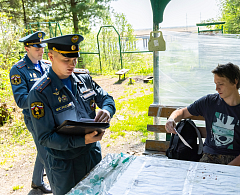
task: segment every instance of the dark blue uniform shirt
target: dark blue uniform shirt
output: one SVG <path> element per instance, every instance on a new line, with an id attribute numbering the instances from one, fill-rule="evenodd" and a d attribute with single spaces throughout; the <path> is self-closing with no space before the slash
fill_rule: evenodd
<path id="1" fill-rule="evenodd" d="M 14 65 L 13 66 L 10 71 L 10 79 L 12 87 L 14 98 L 18 106 L 19 107 L 23 109 L 23 114 L 29 116 L 28 104 L 27 102 L 28 94 L 30 90 L 36 81 L 40 78 L 41 78 L 42 74 L 35 66 L 26 54 L 23 59 L 18 62 Z M 38 62 L 41 67 L 42 67 L 43 73 L 49 70 L 50 63 L 42 60 Z"/>
<path id="2" fill-rule="evenodd" d="M 85 136 L 75 136 L 59 134 L 55 132 L 56 128 L 65 120 L 69 120 L 78 121 L 82 118 L 89 118 L 94 119 L 96 115 L 95 110 L 97 104 L 99 108 L 107 110 L 110 112 L 111 116 L 113 116 L 115 112 L 115 104 L 113 98 L 96 83 L 92 79 L 88 74 L 76 74 L 72 73 L 70 77 L 73 85 L 73 93 L 66 87 L 51 68 L 50 68 L 49 72 L 42 77 L 41 80 L 37 81 L 30 92 L 28 101 L 30 108 L 32 122 L 37 135 L 38 140 L 42 146 L 46 146 L 48 151 L 53 157 L 63 159 L 72 159 L 89 151 L 91 148 L 96 146 L 96 143 L 85 145 Z"/>

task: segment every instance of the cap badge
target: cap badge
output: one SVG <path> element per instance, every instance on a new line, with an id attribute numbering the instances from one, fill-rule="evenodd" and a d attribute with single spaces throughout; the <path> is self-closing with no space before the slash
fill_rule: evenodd
<path id="1" fill-rule="evenodd" d="M 42 33 L 38 33 L 38 37 L 41 38 L 42 38 Z"/>
<path id="2" fill-rule="evenodd" d="M 71 40 L 74 44 L 75 43 L 78 41 L 79 37 L 76 35 L 72 37 Z"/>
<path id="3" fill-rule="evenodd" d="M 73 44 L 71 47 L 72 50 L 75 50 L 76 48 L 75 44 L 74 46 Z"/>

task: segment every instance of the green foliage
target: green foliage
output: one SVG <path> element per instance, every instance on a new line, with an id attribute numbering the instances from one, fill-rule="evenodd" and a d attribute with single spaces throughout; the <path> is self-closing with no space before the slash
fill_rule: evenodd
<path id="1" fill-rule="evenodd" d="M 101 73 L 105 75 L 114 74 L 118 70 L 125 68 L 130 69 L 130 73 L 135 74 L 152 74 L 153 70 L 152 61 L 152 53 L 141 53 L 143 54 L 135 53 L 122 53 L 122 61 L 123 67 L 121 67 L 120 48 L 118 35 L 117 31 L 121 38 L 121 52 L 130 51 L 137 51 L 136 44 L 136 40 L 133 34 L 133 29 L 131 25 L 126 21 L 125 15 L 121 14 L 115 14 L 113 20 L 110 18 L 105 19 L 102 23 L 102 26 L 113 26 L 116 28 L 117 32 L 115 31 L 113 27 L 107 27 L 102 28 L 99 34 L 99 41 L 101 60 L 101 66 L 100 68 L 99 56 L 95 54 L 88 55 L 86 54 L 81 54 L 83 61 L 83 66 L 80 68 L 86 68 L 93 74 Z M 98 53 L 97 40 L 97 33 L 92 32 L 84 36 L 85 40 L 80 44 L 81 48 L 81 52 L 92 52 Z"/>
<path id="2" fill-rule="evenodd" d="M 98 55 L 94 54 L 81 54 L 81 56 L 83 59 L 83 66 L 79 67 L 80 68 L 87 68 L 90 72 L 94 74 L 94 73 L 98 73 L 100 72 L 99 65 L 99 59 Z M 98 52 L 97 48 L 97 44 L 96 33 L 89 33 L 84 36 L 84 42 L 83 40 L 80 44 L 81 52 L 85 52 L 90 53 Z"/>
<path id="3" fill-rule="evenodd" d="M 2 12 L 6 14 L 8 14 L 8 16 L 13 17 L 15 24 L 20 21 L 23 21 L 24 17 L 24 13 L 23 10 L 20 10 L 23 8 L 22 1 L 20 0 L 13 0 L 15 1 L 9 0 L 0 0 L 1 13 Z"/>
<path id="4" fill-rule="evenodd" d="M 127 23 L 126 16 L 123 14 L 114 14 L 113 22 L 110 18 L 107 20 L 102 21 L 103 25 L 111 25 L 115 27 L 117 31 L 117 32 L 113 28 L 107 27 L 109 28 L 102 28 L 99 38 L 101 56 L 102 66 L 102 71 L 107 74 L 114 71 L 121 69 L 120 47 L 122 52 L 127 51 L 134 51 L 136 50 L 135 43 L 135 38 L 133 35 L 133 30 L 131 25 Z M 122 63 L 126 65 L 129 60 L 134 61 L 133 56 L 135 54 L 130 54 L 126 55 L 122 54 Z M 120 39 L 121 45 L 119 43 L 119 37 L 120 35 Z M 117 34 L 118 31 L 119 35 Z M 127 68 L 126 66 L 123 67 Z"/>
<path id="5" fill-rule="evenodd" d="M 11 68 L 19 59 L 19 52 L 23 50 L 23 45 L 17 41 L 22 36 L 23 30 L 21 22 L 18 23 L 18 26 L 15 25 L 12 17 L 8 17 L 5 13 L 0 13 L 1 17 L 0 28 L 0 45 L 1 49 L 0 60 L 0 103 L 6 103 L 8 109 L 11 114 L 13 109 L 10 107 L 14 102 L 10 83 L 9 72 Z M 15 156 L 14 149 L 15 144 L 19 144 L 23 145 L 31 137 L 30 133 L 26 129 L 23 119 L 19 120 L 15 117 L 10 121 L 13 123 L 5 124 L 8 126 L 7 130 L 1 129 L 0 134 L 0 157 L 1 161 L 0 164 L 3 165 L 8 161 Z"/>
<path id="6" fill-rule="evenodd" d="M 18 57 L 19 57 L 16 53 L 18 54 L 21 48 L 16 40 L 20 33 L 20 31 L 12 22 L 12 18 L 7 17 L 6 14 L 0 13 L 1 18 L 0 27 L 0 45 L 2 53 L 0 55 L 0 103 L 5 103 L 10 104 L 13 102 L 12 93 L 9 76 L 9 72 L 12 65 L 18 61 Z M 1 114 L 3 112 L 1 111 L 0 111 Z"/>
<path id="7" fill-rule="evenodd" d="M 146 143 L 147 137 L 143 137 L 145 138 L 141 138 L 141 142 Z"/>
<path id="8" fill-rule="evenodd" d="M 0 68 L 8 70 L 16 61 L 18 61 L 19 56 L 18 53 L 22 50 L 22 46 L 17 40 L 19 39 L 19 35 L 23 34 L 20 26 L 16 27 L 12 21 L 12 17 L 7 17 L 6 14 L 0 12 L 0 45 L 1 49 L 0 60 Z"/>
<path id="9" fill-rule="evenodd" d="M 239 34 L 240 32 L 240 11 L 239 13 L 240 7 L 240 0 L 219 0 L 219 3 L 221 11 L 221 16 L 220 20 L 226 22 L 224 26 L 224 32 L 228 34 Z"/>
<path id="10" fill-rule="evenodd" d="M 218 5 L 220 9 L 221 12 L 220 17 L 213 18 L 207 19 L 209 20 L 202 21 L 203 23 L 208 22 L 215 22 L 222 21 L 227 22 L 223 25 L 224 27 L 224 33 L 229 34 L 240 34 L 240 11 L 239 13 L 240 7 L 240 0 L 218 0 Z M 222 25 L 217 25 L 213 26 L 207 26 L 208 28 L 213 29 L 220 29 Z"/>
<path id="11" fill-rule="evenodd" d="M 217 18 L 218 19 L 212 18 L 209 19 L 201 21 L 201 23 L 213 23 L 221 21 L 221 19 Z M 219 25 L 209 25 L 205 26 L 209 29 L 214 30 L 219 30 L 220 32 L 222 25 L 223 24 Z"/>
<path id="12" fill-rule="evenodd" d="M 5 70 L 1 68 L 0 69 L 0 102 L 4 102 L 6 103 L 11 102 L 12 98 L 12 92 L 10 84 L 9 74 L 9 70 Z"/>
<path id="13" fill-rule="evenodd" d="M 15 24 L 18 24 L 21 20 L 26 26 L 28 23 L 39 22 L 60 22 L 64 25 L 68 26 L 72 26 L 73 28 L 70 27 L 71 31 L 77 33 L 85 33 L 89 32 L 90 28 L 90 24 L 94 24 L 97 18 L 102 18 L 107 16 L 109 11 L 109 4 L 108 4 L 111 0 L 59 0 L 43 1 L 37 0 L 33 1 L 21 0 L 0 0 L 0 6 L 2 11 L 10 16 L 13 16 Z"/>

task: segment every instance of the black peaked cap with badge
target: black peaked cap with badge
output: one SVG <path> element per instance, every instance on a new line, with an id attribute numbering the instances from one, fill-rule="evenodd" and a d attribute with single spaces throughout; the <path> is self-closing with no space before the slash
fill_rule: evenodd
<path id="1" fill-rule="evenodd" d="M 55 51 L 61 54 L 65 57 L 73 58 L 75 57 L 79 57 L 79 53 L 80 49 L 79 47 L 79 43 L 84 40 L 83 36 L 82 36 L 78 34 L 71 34 L 69 35 L 65 35 L 48 39 L 44 40 L 43 43 L 47 43 L 48 45 L 48 49 L 51 50 Z"/>
<path id="2" fill-rule="evenodd" d="M 47 45 L 44 43 L 42 43 L 42 41 L 45 35 L 45 32 L 41 31 L 38 31 L 34 33 L 26 36 L 20 39 L 19 38 L 19 42 L 23 42 L 25 46 L 31 46 L 39 48 L 45 47 Z"/>

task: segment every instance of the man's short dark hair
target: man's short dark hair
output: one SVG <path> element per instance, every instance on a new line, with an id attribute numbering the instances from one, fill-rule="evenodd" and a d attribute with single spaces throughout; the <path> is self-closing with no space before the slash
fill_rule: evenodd
<path id="1" fill-rule="evenodd" d="M 225 78 L 229 79 L 230 83 L 235 84 L 236 84 L 237 89 L 239 89 L 240 87 L 240 82 L 239 84 L 240 78 L 240 70 L 238 65 L 235 65 L 229 62 L 229 63 L 223 65 L 223 63 L 221 66 L 221 64 L 217 66 L 213 71 L 212 69 L 212 73 L 218 75 L 220 77 L 227 77 Z M 236 82 L 237 79 L 237 84 Z"/>

